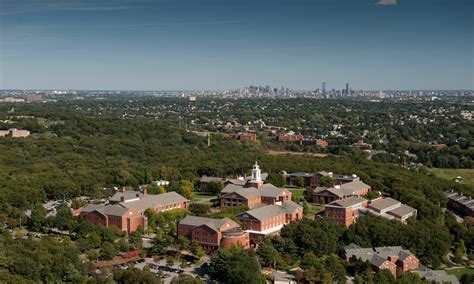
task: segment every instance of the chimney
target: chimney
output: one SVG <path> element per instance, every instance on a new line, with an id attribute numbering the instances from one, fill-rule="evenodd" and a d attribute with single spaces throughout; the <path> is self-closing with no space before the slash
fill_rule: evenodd
<path id="1" fill-rule="evenodd" d="M 120 199 L 121 202 L 125 202 L 125 197 L 123 196 L 121 196 Z"/>

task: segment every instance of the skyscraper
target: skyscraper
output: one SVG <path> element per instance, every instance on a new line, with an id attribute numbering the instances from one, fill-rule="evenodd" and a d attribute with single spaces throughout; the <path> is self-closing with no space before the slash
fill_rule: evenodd
<path id="1" fill-rule="evenodd" d="M 326 82 L 323 82 L 322 85 L 322 92 L 323 94 L 326 93 Z"/>
<path id="2" fill-rule="evenodd" d="M 346 85 L 345 94 L 349 94 L 349 84 L 347 81 Z"/>

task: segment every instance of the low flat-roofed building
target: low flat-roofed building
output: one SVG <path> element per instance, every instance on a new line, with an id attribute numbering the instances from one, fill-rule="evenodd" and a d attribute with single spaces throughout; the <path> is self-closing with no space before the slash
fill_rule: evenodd
<path id="1" fill-rule="evenodd" d="M 456 276 L 454 275 L 449 275 L 443 270 L 432 270 L 426 269 L 428 270 L 417 270 L 412 272 L 415 273 L 419 275 L 422 280 L 426 280 L 431 282 L 434 283 L 443 283 L 458 284 L 460 283 Z"/>
<path id="2" fill-rule="evenodd" d="M 412 217 L 417 215 L 417 210 L 407 205 L 403 204 L 399 201 L 391 198 L 379 198 L 374 200 L 373 200 L 368 204 L 367 211 L 375 215 L 383 217 L 387 219 L 394 219 L 406 224 L 408 218 Z"/>
<path id="3" fill-rule="evenodd" d="M 446 195 L 448 199 L 447 207 L 451 210 L 463 216 L 463 217 L 468 216 L 474 217 L 474 199 L 471 198 L 471 196 L 467 196 L 462 193 L 451 191 L 452 192 L 447 192 Z"/>

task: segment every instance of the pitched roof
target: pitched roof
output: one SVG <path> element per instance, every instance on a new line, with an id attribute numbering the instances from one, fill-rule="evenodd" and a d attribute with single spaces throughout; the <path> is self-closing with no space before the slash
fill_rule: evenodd
<path id="1" fill-rule="evenodd" d="M 286 213 L 285 208 L 281 206 L 275 205 L 267 205 L 238 214 L 237 216 L 242 216 L 249 215 L 253 217 L 258 220 L 262 221 L 271 218 L 281 215 Z"/>
<path id="2" fill-rule="evenodd" d="M 301 208 L 302 210 L 302 206 L 292 201 L 287 201 L 289 202 L 285 202 L 281 205 L 284 209 L 287 215 L 288 214 L 292 214 L 294 213 L 296 209 Z"/>
<path id="3" fill-rule="evenodd" d="M 392 210 L 391 210 L 388 212 L 387 213 L 391 214 L 397 217 L 401 218 L 407 215 L 415 213 L 417 210 L 407 205 L 403 204 L 401 204 L 401 206 Z"/>
<path id="4" fill-rule="evenodd" d="M 371 264 L 376 265 L 374 266 L 380 267 L 386 260 L 387 262 L 387 259 L 382 257 L 378 255 L 373 255 L 373 257 L 369 260 Z"/>
<path id="5" fill-rule="evenodd" d="M 366 199 L 358 196 L 351 196 L 349 197 L 341 200 L 337 200 L 330 203 L 325 206 L 334 206 L 338 207 L 345 208 L 351 207 L 362 203 L 367 201 Z"/>
<path id="6" fill-rule="evenodd" d="M 339 197 L 348 196 L 356 194 L 359 192 L 370 188 L 370 186 L 366 184 L 361 181 L 353 181 L 341 185 L 339 186 L 329 188 L 325 187 L 317 187 L 314 191 L 315 194 L 317 194 L 324 191 L 327 191 Z"/>
<path id="7" fill-rule="evenodd" d="M 284 190 L 285 189 L 281 188 L 275 186 L 271 184 L 264 184 L 260 189 L 256 189 L 260 191 L 260 195 L 266 197 L 271 197 L 275 198 L 279 196 Z"/>
<path id="8" fill-rule="evenodd" d="M 237 185 L 244 186 L 247 182 L 247 180 L 237 179 L 228 179 L 224 181 L 235 185 Z"/>
<path id="9" fill-rule="evenodd" d="M 418 274 L 419 275 L 421 279 L 423 279 L 437 283 L 445 283 L 458 284 L 460 283 L 458 279 L 453 275 L 449 275 L 443 270 L 425 270 L 427 271 L 415 270 L 417 271 L 413 271 L 413 272 Z"/>
<path id="10" fill-rule="evenodd" d="M 145 210 L 148 208 L 152 208 L 158 205 L 162 205 L 160 206 L 179 203 L 187 201 L 188 200 L 174 191 L 156 195 L 142 195 L 142 197 L 135 201 L 121 202 L 120 204 L 125 207 L 141 211 Z"/>
<path id="11" fill-rule="evenodd" d="M 226 179 L 218 177 L 214 177 L 202 176 L 200 180 L 200 182 L 203 182 L 208 183 L 213 181 L 216 182 L 222 182 Z"/>
<path id="12" fill-rule="evenodd" d="M 229 193 L 238 191 L 244 188 L 242 185 L 237 185 L 230 183 L 229 183 L 222 189 L 221 194 L 224 193 Z"/>
<path id="13" fill-rule="evenodd" d="M 103 207 L 103 205 L 97 204 L 90 204 L 83 208 L 83 210 L 81 212 L 89 213 L 99 208 Z"/>
<path id="14" fill-rule="evenodd" d="M 141 192 L 137 191 L 125 191 L 123 192 L 118 192 L 113 195 L 110 199 L 110 201 L 115 202 L 121 202 L 121 197 L 125 197 L 125 201 L 139 198 L 143 197 L 143 194 Z M 138 198 L 137 196 L 138 194 Z"/>
<path id="15" fill-rule="evenodd" d="M 342 191 L 348 195 L 356 193 L 356 192 L 364 190 L 370 188 L 370 186 L 359 180 L 355 181 L 354 181 L 343 184 L 340 187 Z"/>
<path id="16" fill-rule="evenodd" d="M 120 205 L 107 205 L 96 209 L 96 211 L 97 211 L 105 215 L 118 216 L 123 216 L 129 209 L 124 207 Z"/>
<path id="17" fill-rule="evenodd" d="M 279 196 L 286 189 L 277 187 L 271 184 L 263 184 L 260 189 L 253 187 L 247 187 L 230 183 L 228 183 L 221 192 L 221 197 L 234 192 L 240 195 L 245 198 L 252 200 L 257 198 L 261 196 L 275 198 Z"/>
<path id="18" fill-rule="evenodd" d="M 217 219 L 204 217 L 192 216 L 188 215 L 178 223 L 181 225 L 187 225 L 197 227 L 204 225 L 208 226 L 209 227 L 214 230 L 218 231 L 222 230 L 224 225 L 230 221 L 232 225 L 231 228 L 233 228 L 238 225 L 235 222 L 228 218 Z"/>
<path id="19" fill-rule="evenodd" d="M 383 211 L 388 208 L 396 205 L 399 204 L 401 205 L 401 202 L 397 200 L 387 197 L 388 198 L 383 198 L 376 200 L 372 201 L 368 206 L 371 208 L 373 208 L 379 211 Z"/>

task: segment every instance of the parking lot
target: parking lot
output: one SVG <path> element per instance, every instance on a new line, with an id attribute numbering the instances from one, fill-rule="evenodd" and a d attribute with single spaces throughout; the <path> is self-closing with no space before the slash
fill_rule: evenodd
<path id="1" fill-rule="evenodd" d="M 133 265 L 138 269 L 142 269 L 146 266 L 149 267 L 151 272 L 158 276 L 162 273 L 165 284 L 170 283 L 172 279 L 182 273 L 188 274 L 195 278 L 198 275 L 208 282 L 212 282 L 206 274 L 207 270 L 207 261 L 204 262 L 204 265 L 198 267 L 188 261 L 187 267 L 181 268 L 180 263 L 176 262 L 171 266 L 167 265 L 166 259 L 156 261 L 152 258 L 146 258 L 137 262 Z M 125 265 L 122 265 L 121 268 L 126 269 L 129 267 Z"/>

